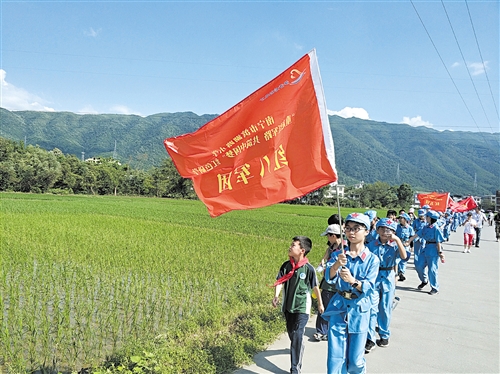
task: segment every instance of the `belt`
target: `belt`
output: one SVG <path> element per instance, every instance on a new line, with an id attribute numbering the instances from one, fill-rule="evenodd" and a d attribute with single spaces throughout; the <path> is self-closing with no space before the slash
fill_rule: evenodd
<path id="1" fill-rule="evenodd" d="M 344 298 L 348 300 L 354 299 L 358 298 L 358 295 L 352 292 L 347 291 L 343 291 L 337 290 L 337 294 L 338 293 Z"/>
<path id="2" fill-rule="evenodd" d="M 432 243 L 430 244 L 434 243 L 434 244 L 438 242 L 434 241 L 426 241 L 426 243 Z"/>
<path id="3" fill-rule="evenodd" d="M 386 271 L 393 270 L 394 267 L 379 267 L 379 271 Z"/>

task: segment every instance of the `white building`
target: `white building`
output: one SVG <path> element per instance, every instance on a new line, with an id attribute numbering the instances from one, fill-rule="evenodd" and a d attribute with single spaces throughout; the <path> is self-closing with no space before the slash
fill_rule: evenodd
<path id="1" fill-rule="evenodd" d="M 338 185 L 330 184 L 328 189 L 325 191 L 324 196 L 326 198 L 333 198 L 337 196 L 337 192 L 338 190 L 338 195 L 340 198 L 344 198 L 345 192 L 345 185 Z"/>

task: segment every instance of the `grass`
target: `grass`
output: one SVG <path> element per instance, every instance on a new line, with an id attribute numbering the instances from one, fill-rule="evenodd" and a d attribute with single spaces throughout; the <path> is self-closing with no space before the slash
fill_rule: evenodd
<path id="1" fill-rule="evenodd" d="M 325 229 L 327 218 L 337 210 L 330 208 L 280 204 L 255 210 L 230 212 L 216 218 L 210 218 L 202 202 L 148 198 L 69 196 L 0 193 L 2 220 L 0 259 L 0 372 L 71 372 L 87 368 L 95 373 L 128 372 L 172 373 L 179 372 L 229 372 L 246 361 L 283 331 L 283 322 L 278 311 L 270 306 L 272 292 L 270 287 L 281 264 L 287 259 L 287 249 L 293 235 L 307 235 L 314 241 L 313 250 L 309 256 L 312 263 L 317 264 L 324 253 L 326 239 L 318 235 Z"/>

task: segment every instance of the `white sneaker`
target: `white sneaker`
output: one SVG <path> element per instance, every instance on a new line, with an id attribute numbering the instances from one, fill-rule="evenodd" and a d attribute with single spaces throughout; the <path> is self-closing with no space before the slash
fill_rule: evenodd
<path id="1" fill-rule="evenodd" d="M 467 251 L 465 248 L 462 253 L 466 253 Z"/>
<path id="2" fill-rule="evenodd" d="M 470 248 L 469 250 L 468 248 L 467 253 L 471 253 Z"/>

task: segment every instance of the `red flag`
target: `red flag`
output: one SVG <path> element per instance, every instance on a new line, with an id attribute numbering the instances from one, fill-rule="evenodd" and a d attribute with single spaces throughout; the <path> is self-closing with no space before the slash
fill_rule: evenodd
<path id="1" fill-rule="evenodd" d="M 315 50 L 314 49 L 281 74 L 230 109 L 195 132 L 164 140 L 164 145 L 183 178 L 191 178 L 198 197 L 205 203 L 211 216 L 215 217 L 228 211 L 261 207 L 302 196 L 325 185 L 337 181 L 333 143 Z"/>
<path id="2" fill-rule="evenodd" d="M 429 205 L 432 210 L 444 212 L 447 209 L 448 205 L 449 193 L 444 193 L 433 192 L 425 194 L 417 194 L 417 197 L 420 203 L 420 206 Z"/>
<path id="3" fill-rule="evenodd" d="M 477 204 L 472 196 L 470 196 L 457 202 L 450 200 L 449 207 L 452 211 L 457 212 L 464 212 L 469 211 L 477 207 Z"/>

